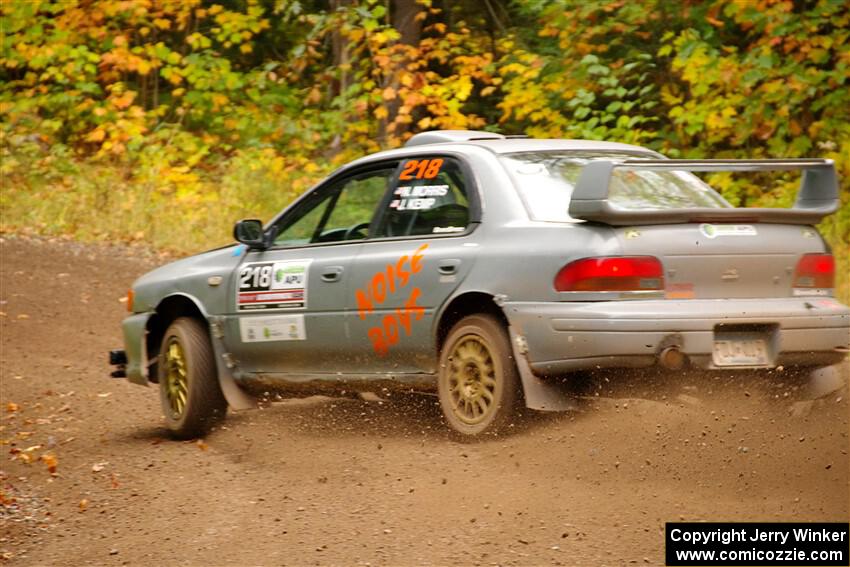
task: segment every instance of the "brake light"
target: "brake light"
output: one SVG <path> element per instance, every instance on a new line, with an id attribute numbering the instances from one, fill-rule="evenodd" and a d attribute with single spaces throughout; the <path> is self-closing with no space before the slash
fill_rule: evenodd
<path id="1" fill-rule="evenodd" d="M 798 262 L 795 271 L 793 287 L 798 288 L 819 289 L 834 288 L 835 266 L 834 257 L 830 254 L 804 254 Z"/>
<path id="2" fill-rule="evenodd" d="M 557 291 L 637 291 L 660 290 L 664 289 L 663 266 L 657 258 L 650 256 L 624 256 L 622 257 L 607 257 L 585 258 L 571 262 L 562 268 L 555 277 L 554 286 Z"/>

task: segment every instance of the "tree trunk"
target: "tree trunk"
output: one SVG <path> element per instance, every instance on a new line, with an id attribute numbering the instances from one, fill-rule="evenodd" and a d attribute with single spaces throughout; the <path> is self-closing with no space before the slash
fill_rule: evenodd
<path id="1" fill-rule="evenodd" d="M 350 55 L 347 38 L 336 29 L 331 35 L 333 66 L 337 71 L 337 75 L 330 85 L 331 93 L 330 91 L 331 98 L 341 95 L 350 87 L 352 82 L 351 75 L 351 70 L 343 67 L 350 63 Z M 352 0 L 330 0 L 330 7 L 332 11 L 336 11 L 342 8 L 349 8 L 352 4 Z"/>
<path id="2" fill-rule="evenodd" d="M 421 37 L 423 17 L 418 15 L 424 11 L 424 7 L 415 0 L 391 0 L 390 18 L 392 26 L 400 33 L 398 44 L 414 46 L 419 44 Z M 392 123 L 397 116 L 401 101 L 397 98 L 385 102 L 388 113 L 387 118 L 379 122 L 379 138 L 384 142 L 389 134 L 388 125 Z M 397 93 L 399 86 L 399 73 L 409 62 L 404 58 L 400 58 L 394 68 L 388 69 L 385 75 L 384 87 L 392 87 Z M 409 124 L 396 125 L 396 129 L 391 133 L 398 137 L 409 129 Z"/>

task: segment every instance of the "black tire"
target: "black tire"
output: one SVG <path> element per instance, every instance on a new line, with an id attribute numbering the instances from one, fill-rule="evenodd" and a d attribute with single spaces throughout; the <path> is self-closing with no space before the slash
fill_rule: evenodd
<path id="1" fill-rule="evenodd" d="M 522 398 L 518 371 L 513 357 L 508 335 L 503 325 L 493 316 L 482 314 L 463 317 L 450 331 L 441 350 L 438 383 L 438 394 L 444 417 L 450 428 L 462 438 L 499 433 L 513 425 Z"/>
<path id="2" fill-rule="evenodd" d="M 226 415 L 227 404 L 219 385 L 213 352 L 208 332 L 203 323 L 193 318 L 181 317 L 172 322 L 163 337 L 158 363 L 158 374 L 161 405 L 167 426 L 172 436 L 179 439 L 189 439 L 203 436 Z"/>

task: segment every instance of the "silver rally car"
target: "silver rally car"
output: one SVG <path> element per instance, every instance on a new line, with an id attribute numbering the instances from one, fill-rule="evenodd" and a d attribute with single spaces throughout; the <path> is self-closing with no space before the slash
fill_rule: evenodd
<path id="1" fill-rule="evenodd" d="M 233 229 L 237 244 L 177 261 L 144 275 L 133 284 L 123 327 L 125 349 L 110 352 L 113 374 L 139 384 L 158 383 L 167 425 L 177 438 L 202 435 L 231 409 L 253 408 L 252 392 L 276 389 L 301 392 L 393 388 L 437 393 L 448 426 L 463 437 L 498 431 L 511 424 L 519 407 L 558 411 L 572 406 L 558 385 L 571 372 L 590 369 L 646 367 L 720 369 L 796 368 L 813 369 L 838 363 L 849 354 L 850 310 L 833 298 L 835 261 L 813 225 L 838 208 L 838 187 L 832 161 L 817 159 L 759 160 L 671 160 L 638 146 L 592 141 L 513 138 L 487 132 L 437 131 L 417 134 L 403 148 L 374 154 L 342 167 L 267 223 L 243 219 Z M 793 209 L 735 208 L 690 171 L 757 171 L 802 170 L 802 181 Z"/>

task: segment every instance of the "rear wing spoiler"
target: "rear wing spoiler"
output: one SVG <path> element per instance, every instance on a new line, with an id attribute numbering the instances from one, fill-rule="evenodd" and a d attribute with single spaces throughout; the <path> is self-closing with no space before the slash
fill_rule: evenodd
<path id="1" fill-rule="evenodd" d="M 663 159 L 655 160 L 633 159 L 624 161 L 594 160 L 585 165 L 573 191 L 569 207 L 569 215 L 574 218 L 620 226 L 696 222 L 760 222 L 788 224 L 815 224 L 838 209 L 839 203 L 837 178 L 833 160 L 824 159 L 697 160 L 685 160 Z M 769 208 L 695 208 L 673 209 L 625 209 L 616 207 L 608 200 L 611 177 L 615 168 L 635 170 L 708 172 L 715 171 L 777 171 L 800 170 L 804 173 L 793 209 Z"/>

